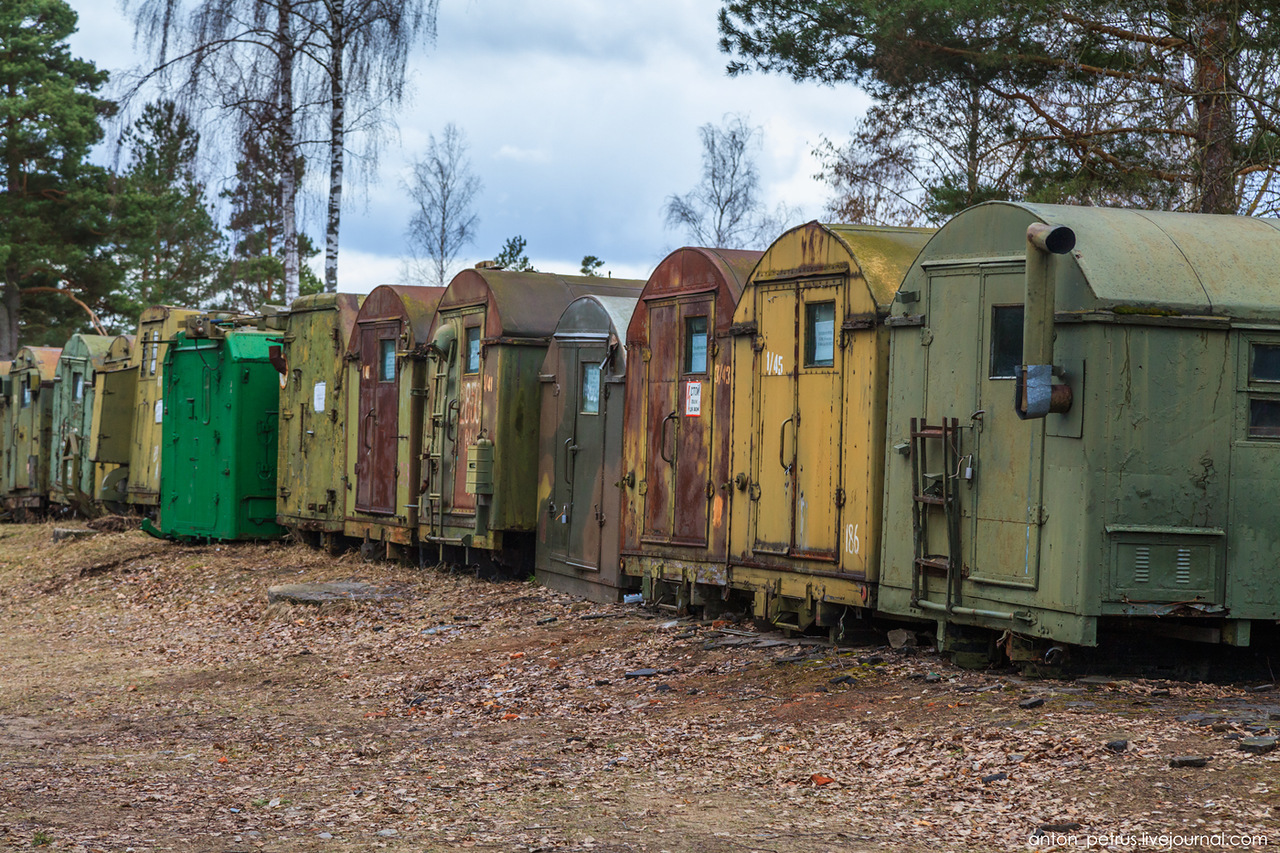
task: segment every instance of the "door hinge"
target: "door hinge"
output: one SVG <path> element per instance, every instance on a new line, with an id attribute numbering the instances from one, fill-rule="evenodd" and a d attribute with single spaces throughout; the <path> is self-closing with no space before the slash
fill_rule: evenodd
<path id="1" fill-rule="evenodd" d="M 1039 526 L 1043 526 L 1048 521 L 1048 513 L 1046 508 L 1041 504 L 1033 504 L 1028 507 L 1028 523 Z"/>
<path id="2" fill-rule="evenodd" d="M 844 506 L 846 498 L 845 491 L 843 488 L 837 488 L 835 492 L 835 504 L 837 508 L 841 508 Z"/>
<path id="3" fill-rule="evenodd" d="M 715 487 L 713 481 L 707 481 L 705 489 L 705 493 L 707 498 L 709 499 L 713 497 L 715 493 Z"/>

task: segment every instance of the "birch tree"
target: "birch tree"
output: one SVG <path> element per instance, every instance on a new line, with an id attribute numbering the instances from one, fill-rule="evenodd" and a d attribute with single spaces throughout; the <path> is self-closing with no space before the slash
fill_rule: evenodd
<path id="1" fill-rule="evenodd" d="M 411 247 L 416 255 L 424 256 L 427 261 L 426 279 L 435 286 L 447 286 L 450 269 L 461 249 L 473 241 L 479 219 L 474 209 L 475 200 L 481 189 L 481 181 L 471 171 L 465 136 L 452 122 L 445 126 L 439 142 L 432 133 L 425 155 L 413 162 L 411 178 L 401 184 L 416 206 L 407 233 Z"/>

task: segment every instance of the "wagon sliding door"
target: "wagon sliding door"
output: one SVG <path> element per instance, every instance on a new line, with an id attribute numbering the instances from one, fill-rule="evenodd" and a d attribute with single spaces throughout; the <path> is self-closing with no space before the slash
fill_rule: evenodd
<path id="1" fill-rule="evenodd" d="M 799 332 L 796 387 L 795 444 L 795 488 L 792 508 L 793 526 L 792 555 L 798 557 L 835 562 L 838 555 L 841 495 L 843 400 L 841 329 L 845 314 L 843 298 L 846 289 L 841 282 L 801 283 L 797 308 Z"/>
<path id="2" fill-rule="evenodd" d="M 356 509 L 368 512 L 390 514 L 394 512 L 397 462 L 396 456 L 399 419 L 398 366 L 396 351 L 401 323 L 394 321 L 361 326 L 358 333 L 361 337 L 360 358 L 358 446 L 362 458 L 357 463 Z"/>
<path id="3" fill-rule="evenodd" d="M 661 303 L 649 306 L 650 343 L 646 368 L 646 433 L 645 478 L 642 486 L 645 502 L 643 541 L 704 548 L 708 541 L 708 488 L 710 473 L 710 419 L 713 408 L 712 344 L 715 319 L 713 298 Z"/>
<path id="4" fill-rule="evenodd" d="M 599 520 L 603 495 L 603 446 L 605 439 L 605 402 L 601 364 L 605 359 L 607 351 L 602 347 L 577 347 L 568 349 L 566 380 L 576 385 L 572 409 L 566 409 L 565 415 L 573 419 L 574 428 L 566 449 L 563 469 L 559 474 L 570 489 L 567 525 L 568 540 L 567 549 L 568 563 L 579 568 L 599 571 L 601 548 L 601 526 Z"/>
<path id="5" fill-rule="evenodd" d="M 667 302 L 649 306 L 649 348 L 645 365 L 645 444 L 644 477 L 640 485 L 644 509 L 642 541 L 656 543 L 669 543 L 672 535 L 674 482 L 675 478 L 675 433 L 679 413 L 676 407 L 678 366 L 676 362 L 680 339 L 678 303 Z"/>
<path id="6" fill-rule="evenodd" d="M 764 554 L 787 555 L 791 547 L 795 481 L 796 352 L 797 348 L 796 322 L 798 297 L 795 282 L 774 285 L 758 285 L 755 290 L 758 343 L 754 361 L 755 405 L 753 413 L 756 452 L 752 460 L 752 477 L 754 505 L 754 552 Z"/>
<path id="7" fill-rule="evenodd" d="M 757 452 L 753 455 L 754 552 L 834 562 L 837 558 L 841 496 L 841 429 L 843 413 L 841 326 L 845 314 L 843 281 L 821 280 L 758 285 L 755 291 L 759 344 L 755 359 L 756 406 L 753 413 Z"/>

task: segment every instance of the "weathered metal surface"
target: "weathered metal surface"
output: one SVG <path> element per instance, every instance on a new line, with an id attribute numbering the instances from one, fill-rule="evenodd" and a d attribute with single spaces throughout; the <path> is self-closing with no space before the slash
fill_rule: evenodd
<path id="1" fill-rule="evenodd" d="M 95 479 L 94 499 L 116 505 L 123 504 L 131 455 L 139 366 L 133 355 L 134 335 L 119 335 L 113 339 L 94 378 L 94 400 L 89 440 L 89 456 L 103 476 Z M 112 475 L 108 482 L 107 471 Z"/>
<path id="2" fill-rule="evenodd" d="M 128 480 L 126 493 L 128 503 L 145 508 L 156 506 L 160 500 L 161 474 L 161 441 L 164 385 L 163 376 L 165 357 L 169 343 L 184 325 L 187 318 L 199 315 L 198 311 L 168 306 L 152 306 L 142 312 L 132 354 L 133 361 L 137 366 Z"/>
<path id="3" fill-rule="evenodd" d="M 45 347 L 24 347 L 18 351 L 10 367 L 9 380 L 11 391 L 9 400 L 6 445 L 6 479 L 9 489 L 4 498 L 6 505 L 15 508 L 39 509 L 46 505 L 49 487 L 49 449 L 52 442 L 52 412 L 55 380 L 60 349 Z"/>
<path id="4" fill-rule="evenodd" d="M 582 296 L 636 297 L 643 283 L 638 281 L 487 270 L 465 270 L 454 277 L 440 302 L 431 351 L 432 378 L 430 431 L 425 444 L 420 539 L 442 545 L 459 545 L 491 552 L 499 561 L 531 566 L 538 518 L 537 488 L 540 392 L 538 375 L 549 339 L 568 303 Z M 467 449 L 482 438 L 492 442 L 494 450 L 493 495 L 478 496 L 465 490 Z"/>
<path id="5" fill-rule="evenodd" d="M 435 311 L 445 288 L 388 285 L 375 288 L 364 300 L 355 319 L 347 349 L 344 386 L 346 433 L 345 493 L 346 515 L 343 529 L 348 536 L 405 545 L 413 544 L 418 518 L 417 488 L 420 478 L 420 453 L 425 394 L 428 390 L 425 351 Z"/>
<path id="6" fill-rule="evenodd" d="M 95 398 L 94 385 L 96 372 L 103 364 L 114 337 L 76 334 L 69 339 L 61 350 L 53 392 L 52 416 L 53 432 L 50 447 L 50 501 L 73 506 L 83 513 L 88 513 L 95 493 L 95 486 L 108 471 L 104 468 L 97 472 L 90 453 L 90 438 L 92 430 Z"/>
<path id="7" fill-rule="evenodd" d="M 729 443 L 732 363 L 730 325 L 743 287 L 763 252 L 685 247 L 672 253 L 653 270 L 628 327 L 626 340 L 630 365 L 626 378 L 627 426 L 624 432 L 621 548 L 626 572 L 643 576 L 659 565 L 694 563 L 722 564 L 727 560 L 728 518 L 731 483 Z M 696 394 L 696 407 L 690 408 L 690 394 Z"/>
<path id="8" fill-rule="evenodd" d="M 1248 643 L 1247 620 L 1280 617 L 1280 591 L 1273 582 L 1280 543 L 1280 510 L 1269 497 L 1280 456 L 1280 298 L 1269 292 L 1280 245 L 1274 224 L 1249 218 L 993 203 L 962 212 L 939 231 L 904 278 L 893 315 L 919 317 L 917 325 L 892 326 L 882 570 L 878 599 L 882 612 L 985 627 L 1059 642 L 1094 644 L 1101 618 L 1113 617 L 1198 619 L 1229 642 Z M 1027 295 L 1024 246 L 1029 225 L 1069 226 L 1078 238 L 1072 253 L 1046 259 L 1057 322 L 1050 338 L 1053 381 L 1072 388 L 1071 409 L 1029 421 L 1018 418 L 1014 388 L 1023 344 L 1020 311 Z M 958 420 L 956 470 L 927 472 L 955 493 L 960 537 L 956 545 L 931 535 L 924 549 L 936 558 L 921 566 L 912 550 L 912 457 L 901 453 L 912 418 Z M 929 439 L 924 451 L 937 458 L 938 442 Z"/>
<path id="9" fill-rule="evenodd" d="M 732 435 L 734 486 L 730 532 L 730 564 L 784 575 L 796 573 L 827 577 L 826 587 L 848 586 L 835 597 L 860 600 L 876 578 L 883 461 L 883 410 L 887 382 L 886 331 L 882 321 L 903 274 L 933 232 L 926 230 L 814 224 L 791 229 L 776 240 L 757 264 L 734 314 L 733 430 Z M 780 618 L 789 612 L 808 625 L 822 614 L 801 610 L 808 605 L 798 599 L 760 614 Z"/>
<path id="10" fill-rule="evenodd" d="M 277 538 L 285 531 L 276 523 L 276 491 L 278 450 L 279 374 L 270 361 L 270 349 L 279 338 L 275 333 L 231 327 L 220 337 L 188 337 L 187 332 L 178 332 L 165 354 L 162 436 L 164 477 L 161 482 L 161 501 L 158 528 L 163 535 L 186 540 L 231 540 Z"/>
<path id="11" fill-rule="evenodd" d="M 10 417 L 12 388 L 10 378 L 11 361 L 1 361 L 0 366 L 0 502 L 8 494 L 11 488 L 11 471 L 9 459 L 12 451 L 10 439 Z"/>
<path id="12" fill-rule="evenodd" d="M 296 299 L 283 319 L 284 333 L 276 336 L 282 351 L 284 371 L 280 378 L 280 415 L 277 505 L 277 522 L 287 527 L 316 532 L 342 532 L 346 511 L 346 491 L 344 484 L 346 446 L 344 382 L 344 361 L 363 297 L 350 294 L 319 294 Z"/>
<path id="13" fill-rule="evenodd" d="M 537 499 L 539 508 L 536 565 L 538 580 L 544 585 L 603 601 L 616 601 L 628 585 L 619 567 L 621 493 L 619 483 L 624 422 L 624 386 L 629 365 L 622 339 L 638 300 L 633 297 L 591 296 L 577 299 L 566 308 L 551 339 L 539 375 L 541 386 L 541 434 Z"/>

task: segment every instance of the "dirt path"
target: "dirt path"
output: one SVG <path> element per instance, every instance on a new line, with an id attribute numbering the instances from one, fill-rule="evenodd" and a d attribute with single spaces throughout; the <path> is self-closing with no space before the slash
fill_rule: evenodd
<path id="1" fill-rule="evenodd" d="M 66 851 L 557 850 L 695 853 L 899 850 L 1086 849 L 1089 836 L 1202 836 L 1172 849 L 1235 849 L 1247 834 L 1280 839 L 1280 753 L 1246 755 L 1239 740 L 1280 714 L 1280 693 L 1155 681 L 1028 681 L 1008 672 L 958 671 L 928 653 L 871 646 L 839 650 L 747 636 L 622 606 L 589 605 L 526 583 L 495 584 L 278 545 L 189 547 L 122 532 L 53 545 L 50 525 L 0 528 L 0 845 Z M 265 603 L 268 585 L 339 578 L 403 586 L 403 598 L 318 609 Z M 1209 757 L 1205 768 L 1171 769 L 1171 756 Z M 1123 753 L 1105 746 L 1126 739 Z"/>

